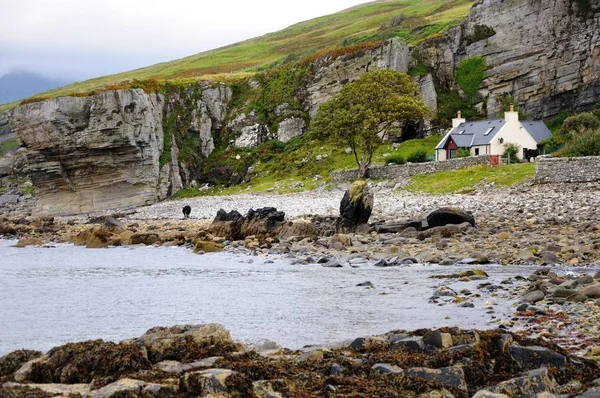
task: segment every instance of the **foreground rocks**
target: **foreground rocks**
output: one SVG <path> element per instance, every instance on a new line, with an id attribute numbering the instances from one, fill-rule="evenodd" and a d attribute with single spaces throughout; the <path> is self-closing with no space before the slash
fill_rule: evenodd
<path id="1" fill-rule="evenodd" d="M 67 344 L 53 349 L 46 354 L 20 351 L 0 357 L 0 397 L 56 397 L 127 398 L 210 396 L 233 397 L 328 397 L 332 396 L 365 397 L 399 396 L 406 397 L 521 397 L 544 393 L 549 397 L 564 394 L 591 396 L 597 388 L 593 383 L 600 370 L 596 362 L 572 358 L 560 350 L 510 334 L 493 331 L 482 332 L 456 329 L 396 331 L 383 335 L 362 337 L 336 348 L 317 346 L 291 351 L 274 345 L 266 349 L 241 345 L 232 341 L 227 330 L 218 324 L 176 326 L 169 328 L 153 328 L 139 338 L 117 343 L 105 342 L 101 340 Z"/>

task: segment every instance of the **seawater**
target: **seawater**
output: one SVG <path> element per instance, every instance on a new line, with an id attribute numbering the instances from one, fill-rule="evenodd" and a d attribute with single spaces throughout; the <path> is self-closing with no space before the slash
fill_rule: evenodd
<path id="1" fill-rule="evenodd" d="M 382 268 L 364 265 L 359 268 L 324 268 L 316 264 L 294 265 L 281 256 L 251 257 L 227 253 L 196 255 L 187 249 L 174 247 L 148 247 L 93 249 L 64 245 L 46 248 L 13 248 L 14 241 L 0 240 L 0 355 L 21 348 L 45 350 L 64 343 L 94 339 L 117 341 L 141 335 L 150 327 L 218 322 L 230 330 L 234 339 L 250 344 L 271 340 L 290 348 L 298 348 L 310 344 L 326 344 L 356 337 L 399 329 L 451 326 L 470 328 L 496 327 L 484 306 L 485 296 L 475 300 L 475 308 L 462 308 L 452 304 L 441 306 L 428 302 L 434 290 L 443 283 L 457 290 L 465 288 L 476 290 L 477 282 L 446 281 L 428 278 L 433 275 L 458 272 L 466 267 L 422 265 Z M 497 283 L 506 278 L 532 271 L 521 267 L 483 266 L 490 275 L 490 282 Z M 495 307 L 496 316 L 511 316 L 510 303 L 499 300 L 502 304 Z M 355 285 L 369 280 L 376 288 L 369 289 Z"/>

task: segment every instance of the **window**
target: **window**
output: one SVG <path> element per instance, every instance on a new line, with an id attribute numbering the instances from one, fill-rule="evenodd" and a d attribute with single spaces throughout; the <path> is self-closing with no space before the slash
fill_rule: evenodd
<path id="1" fill-rule="evenodd" d="M 447 159 L 451 159 L 455 158 L 456 152 L 456 150 L 454 149 L 450 150 L 448 150 L 448 152 Z"/>
<path id="2" fill-rule="evenodd" d="M 457 134 L 462 135 L 465 131 L 465 130 L 462 130 Z"/>
<path id="3" fill-rule="evenodd" d="M 475 151 L 475 156 L 478 156 L 479 154 L 479 148 L 475 148 L 474 153 Z"/>
<path id="4" fill-rule="evenodd" d="M 490 134 L 494 129 L 496 127 L 490 127 L 492 128 L 488 128 L 484 134 L 484 136 L 486 136 Z"/>

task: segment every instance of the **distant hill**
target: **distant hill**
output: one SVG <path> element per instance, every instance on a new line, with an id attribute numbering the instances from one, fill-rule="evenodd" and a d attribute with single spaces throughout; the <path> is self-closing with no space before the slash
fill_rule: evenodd
<path id="1" fill-rule="evenodd" d="M 38 74 L 25 71 L 13 71 L 0 77 L 0 104 L 8 103 L 32 96 L 36 94 L 63 86 L 71 81 L 51 79 Z"/>
<path id="2" fill-rule="evenodd" d="M 200 79 L 210 80 L 216 76 L 221 75 L 218 79 L 231 74 L 250 73 L 284 62 L 296 60 L 322 51 L 370 41 L 376 41 L 397 37 L 406 42 L 412 44 L 443 34 L 447 29 L 459 25 L 468 14 L 471 7 L 477 0 L 377 0 L 332 14 L 296 24 L 282 30 L 213 50 L 208 51 L 177 60 L 158 64 L 135 70 L 75 83 L 43 94 L 43 96 L 54 97 L 92 90 L 131 79 L 144 79 L 155 78 L 161 80 Z"/>

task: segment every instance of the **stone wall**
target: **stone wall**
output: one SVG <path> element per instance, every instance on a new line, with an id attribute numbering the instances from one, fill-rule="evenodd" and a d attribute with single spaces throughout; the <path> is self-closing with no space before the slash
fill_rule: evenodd
<path id="1" fill-rule="evenodd" d="M 445 161 L 437 161 L 422 163 L 411 163 L 403 165 L 397 165 L 375 166 L 370 169 L 370 178 L 375 179 L 388 179 L 407 178 L 414 175 L 425 174 L 430 174 L 435 172 L 459 169 L 472 166 L 489 164 L 489 156 L 486 155 L 453 159 Z M 346 183 L 354 180 L 358 178 L 358 169 L 343 171 L 336 171 L 331 174 L 331 181 L 335 184 Z"/>
<path id="2" fill-rule="evenodd" d="M 533 181 L 538 184 L 551 183 L 591 182 L 594 181 L 600 181 L 600 157 L 579 157 L 577 158 L 539 158 L 536 164 L 536 173 Z"/>

